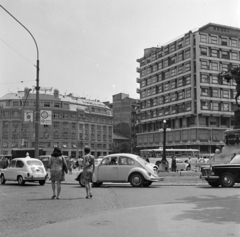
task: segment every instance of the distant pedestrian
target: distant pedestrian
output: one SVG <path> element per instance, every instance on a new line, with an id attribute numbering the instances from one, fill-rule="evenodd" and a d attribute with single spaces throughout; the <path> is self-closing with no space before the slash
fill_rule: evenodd
<path id="1" fill-rule="evenodd" d="M 83 163 L 83 179 L 85 183 L 86 195 L 87 195 L 86 198 L 92 198 L 91 186 L 90 182 L 92 181 L 92 177 L 95 169 L 95 164 L 94 155 L 93 157 L 90 153 L 91 151 L 89 147 L 85 147 L 84 150 L 85 156 L 84 154 Z"/>
<path id="2" fill-rule="evenodd" d="M 173 154 L 172 158 L 171 169 L 173 172 L 176 172 L 177 166 L 176 162 L 176 158 Z"/>
<path id="3" fill-rule="evenodd" d="M 52 187 L 53 195 L 51 199 L 60 199 L 59 197 L 61 190 L 61 182 L 65 180 L 65 174 L 63 170 L 63 165 L 67 166 L 66 161 L 62 154 L 61 150 L 58 148 L 54 148 L 54 150 L 52 154 L 51 153 L 51 158 L 49 159 L 50 177 Z M 57 184 L 57 196 L 55 189 L 56 191 L 55 181 Z"/>
<path id="4" fill-rule="evenodd" d="M 77 168 L 78 166 L 78 170 L 81 170 L 83 167 L 83 159 L 79 156 L 77 161 L 78 163 Z"/>

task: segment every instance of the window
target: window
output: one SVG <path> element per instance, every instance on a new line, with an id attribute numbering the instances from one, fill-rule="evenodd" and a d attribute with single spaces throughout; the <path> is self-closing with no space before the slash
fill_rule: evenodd
<path id="1" fill-rule="evenodd" d="M 212 89 L 212 97 L 219 97 L 219 89 Z"/>
<path id="2" fill-rule="evenodd" d="M 218 50 L 214 49 L 211 49 L 211 57 L 218 57 Z"/>
<path id="3" fill-rule="evenodd" d="M 207 43 L 207 35 L 201 34 L 200 37 L 200 41 L 206 43 Z"/>
<path id="4" fill-rule="evenodd" d="M 207 48 L 205 48 L 201 47 L 200 50 L 201 55 L 203 55 L 207 56 Z"/>
<path id="5" fill-rule="evenodd" d="M 161 81 L 162 79 L 162 74 L 160 74 L 162 73 L 158 74 L 158 81 Z"/>
<path id="6" fill-rule="evenodd" d="M 201 82 L 204 83 L 210 83 L 209 76 L 210 75 L 205 74 L 201 74 Z"/>
<path id="7" fill-rule="evenodd" d="M 178 54 L 177 58 L 178 56 L 178 62 L 182 61 L 183 59 L 183 53 L 179 53 L 181 54 Z"/>
<path id="8" fill-rule="evenodd" d="M 164 60 L 164 67 L 167 67 L 168 65 L 168 59 Z"/>
<path id="9" fill-rule="evenodd" d="M 233 47 L 237 47 L 237 40 L 232 39 L 231 42 L 231 46 Z"/>
<path id="10" fill-rule="evenodd" d="M 171 94 L 170 99 L 172 101 L 176 101 L 177 99 L 177 94 L 175 93 L 173 94 Z"/>
<path id="11" fill-rule="evenodd" d="M 178 80 L 178 87 L 184 86 L 183 85 L 183 80 L 184 79 L 180 78 Z"/>
<path id="12" fill-rule="evenodd" d="M 42 106 L 46 107 L 50 107 L 50 102 L 44 102 L 44 105 Z"/>
<path id="13" fill-rule="evenodd" d="M 217 36 L 211 36 L 211 43 L 213 44 L 217 44 Z"/>
<path id="14" fill-rule="evenodd" d="M 165 71 L 165 79 L 169 78 L 170 72 L 171 71 Z"/>
<path id="15" fill-rule="evenodd" d="M 230 107 L 228 103 L 223 103 L 222 106 L 222 111 L 229 111 L 230 109 Z"/>
<path id="16" fill-rule="evenodd" d="M 222 51 L 222 58 L 227 59 L 229 59 L 229 52 L 227 51 Z"/>
<path id="17" fill-rule="evenodd" d="M 227 38 L 222 38 L 221 41 L 221 45 L 223 45 L 227 46 L 228 45 L 227 42 Z"/>
<path id="18" fill-rule="evenodd" d="M 171 65 L 175 63 L 176 59 L 175 55 L 174 57 L 171 57 L 170 62 Z"/>
<path id="19" fill-rule="evenodd" d="M 191 84 L 191 78 L 192 77 L 188 76 L 186 77 L 185 78 L 185 85 L 187 85 Z"/>
<path id="20" fill-rule="evenodd" d="M 171 52 L 175 51 L 175 43 L 170 46 Z"/>
<path id="21" fill-rule="evenodd" d="M 222 64 L 222 71 L 228 71 L 228 64 Z"/>
<path id="22" fill-rule="evenodd" d="M 173 114 L 177 113 L 177 106 L 175 105 L 176 106 L 172 106 L 171 110 L 171 114 Z"/>
<path id="23" fill-rule="evenodd" d="M 201 95 L 204 96 L 209 96 L 209 89 L 207 88 L 202 88 L 201 91 Z"/>
<path id="24" fill-rule="evenodd" d="M 229 90 L 223 90 L 222 93 L 222 97 L 225 98 L 229 98 Z"/>
<path id="25" fill-rule="evenodd" d="M 169 53 L 169 49 L 167 45 L 164 49 L 164 51 L 165 55 Z"/>
<path id="26" fill-rule="evenodd" d="M 188 98 L 191 98 L 191 89 L 187 89 L 185 93 L 187 95 L 184 97 Z"/>
<path id="27" fill-rule="evenodd" d="M 164 108 L 164 115 L 168 115 L 169 113 L 169 106 L 168 108 Z"/>
<path id="28" fill-rule="evenodd" d="M 190 50 L 186 50 L 185 53 L 185 59 L 190 58 Z"/>
<path id="29" fill-rule="evenodd" d="M 234 60 L 238 60 L 238 53 L 236 52 L 232 52 L 231 55 L 231 59 Z"/>
<path id="30" fill-rule="evenodd" d="M 152 78 L 148 78 L 147 81 L 147 85 L 151 85 L 152 83 Z"/>
<path id="31" fill-rule="evenodd" d="M 183 99 L 184 98 L 184 94 L 182 90 L 181 92 L 178 92 L 178 100 Z"/>
<path id="32" fill-rule="evenodd" d="M 159 62 L 158 64 L 158 68 L 159 70 L 162 69 L 162 62 Z"/>
<path id="33" fill-rule="evenodd" d="M 185 38 L 185 45 L 189 45 L 190 43 L 190 37 L 189 36 Z"/>
<path id="34" fill-rule="evenodd" d="M 146 81 L 144 79 L 141 83 L 141 87 L 147 86 L 146 85 Z M 92 108 L 93 113 L 94 112 L 94 108 Z"/>
<path id="35" fill-rule="evenodd" d="M 174 67 L 171 71 L 171 76 L 175 76 L 176 74 L 176 69 Z"/>
<path id="36" fill-rule="evenodd" d="M 153 65 L 152 71 L 154 72 L 157 71 L 157 64 Z"/>
<path id="37" fill-rule="evenodd" d="M 186 64 L 185 65 L 185 72 L 191 70 L 191 66 L 190 62 Z"/>
<path id="38" fill-rule="evenodd" d="M 158 91 L 159 93 L 163 91 L 162 85 L 158 86 Z"/>
<path id="39" fill-rule="evenodd" d="M 60 127 L 60 123 L 58 122 L 54 122 L 54 129 L 58 129 Z"/>
<path id="40" fill-rule="evenodd" d="M 176 87 L 176 82 L 177 81 L 173 80 L 171 82 L 171 89 L 177 88 Z"/>
<path id="41" fill-rule="evenodd" d="M 201 68 L 204 69 L 209 69 L 208 62 L 206 61 L 201 61 Z"/>
<path id="42" fill-rule="evenodd" d="M 218 71 L 218 63 L 216 62 L 211 62 L 211 70 Z"/>
<path id="43" fill-rule="evenodd" d="M 54 103 L 54 107 L 60 107 L 60 103 Z"/>
<path id="44" fill-rule="evenodd" d="M 181 74 L 183 70 L 183 66 L 181 65 L 179 65 L 178 68 L 178 74 Z"/>
<path id="45" fill-rule="evenodd" d="M 191 102 L 187 102 L 185 105 L 185 111 L 191 111 Z"/>
<path id="46" fill-rule="evenodd" d="M 152 94 L 151 92 L 152 95 L 156 94 L 156 87 L 153 87 L 152 90 Z"/>
<path id="47" fill-rule="evenodd" d="M 152 101 L 152 105 L 155 106 L 157 105 L 157 98 L 154 98 Z"/>
<path id="48" fill-rule="evenodd" d="M 158 105 L 162 105 L 163 103 L 163 97 L 158 97 Z"/>
<path id="49" fill-rule="evenodd" d="M 169 89 L 169 83 L 165 83 L 164 86 L 164 91 L 168 91 Z"/>
<path id="50" fill-rule="evenodd" d="M 219 103 L 217 102 L 213 102 L 212 105 L 212 110 L 215 111 L 219 111 Z"/>
<path id="51" fill-rule="evenodd" d="M 184 112 L 184 106 L 185 105 L 181 104 L 179 105 L 178 106 L 178 113 L 180 113 Z"/>
<path id="52" fill-rule="evenodd" d="M 152 79 L 152 84 L 156 83 L 157 81 L 157 76 L 153 76 Z"/>
<path id="53" fill-rule="evenodd" d="M 19 101 L 13 101 L 13 106 L 19 106 Z"/>
<path id="54" fill-rule="evenodd" d="M 178 49 L 182 48 L 183 42 L 183 40 L 179 40 L 181 41 L 178 41 L 177 45 L 178 43 Z"/>
<path id="55" fill-rule="evenodd" d="M 217 75 L 212 75 L 211 78 L 212 83 L 215 84 L 219 84 Z"/>
<path id="56" fill-rule="evenodd" d="M 168 95 L 167 94 L 164 98 L 164 103 L 168 103 L 170 99 L 170 96 Z"/>
<path id="57" fill-rule="evenodd" d="M 209 103 L 205 101 L 202 101 L 201 104 L 201 109 L 206 110 L 210 109 L 209 108 Z"/>

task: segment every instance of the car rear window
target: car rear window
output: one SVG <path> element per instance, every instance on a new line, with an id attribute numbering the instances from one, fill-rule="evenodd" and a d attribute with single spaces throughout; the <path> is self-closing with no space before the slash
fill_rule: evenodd
<path id="1" fill-rule="evenodd" d="M 35 160 L 30 160 L 32 161 L 27 161 L 27 164 L 30 166 L 38 165 L 36 166 L 42 166 L 42 162 Z"/>

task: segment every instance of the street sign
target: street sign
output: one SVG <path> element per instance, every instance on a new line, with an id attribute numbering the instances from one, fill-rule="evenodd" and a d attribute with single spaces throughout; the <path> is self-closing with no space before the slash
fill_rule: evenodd
<path id="1" fill-rule="evenodd" d="M 43 125 L 52 125 L 52 111 L 41 110 L 40 113 L 40 124 Z"/>
<path id="2" fill-rule="evenodd" d="M 33 111 L 29 110 L 25 110 L 24 113 L 24 122 L 33 122 Z"/>

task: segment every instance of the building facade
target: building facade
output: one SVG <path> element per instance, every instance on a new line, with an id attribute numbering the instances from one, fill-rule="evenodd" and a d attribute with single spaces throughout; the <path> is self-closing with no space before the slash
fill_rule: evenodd
<path id="1" fill-rule="evenodd" d="M 218 74 L 222 71 L 227 70 L 228 64 L 239 65 L 240 53 L 240 29 L 216 24 L 209 23 L 194 32 L 190 31 L 177 39 L 161 47 L 157 47 L 149 48 L 144 50 L 144 56 L 136 60 L 141 65 L 136 69 L 140 76 L 137 80 L 141 87 L 137 91 L 140 95 L 140 110 L 141 118 L 140 131 L 137 135 L 137 144 L 139 148 L 156 148 L 163 145 L 163 133 L 161 129 L 163 120 L 166 120 L 169 128 L 166 135 L 166 147 L 173 148 L 195 148 L 203 152 L 211 153 L 215 151 L 216 147 L 224 145 L 224 131 L 233 126 L 233 114 L 236 91 L 236 84 L 233 80 L 228 83 L 225 81 L 220 85 L 218 81 Z"/>
<path id="2" fill-rule="evenodd" d="M 96 157 L 111 153 L 113 138 L 113 118 L 111 110 L 104 104 L 98 101 L 88 100 L 84 98 L 75 97 L 71 94 L 67 95 L 60 95 L 56 88 L 53 94 L 40 94 L 40 100 L 39 104 L 40 112 L 39 137 L 39 148 L 43 148 L 46 154 L 51 154 L 55 146 L 59 147 L 65 155 L 73 157 L 82 156 L 84 146 L 89 146 Z M 35 110 L 36 94 L 30 93 L 29 89 L 25 88 L 25 92 L 9 93 L 0 98 L 0 114 L 1 154 L 10 154 L 12 148 L 20 147 L 31 148 L 35 148 Z"/>

